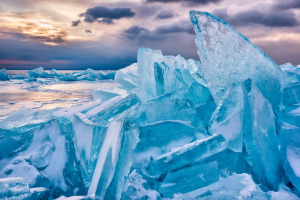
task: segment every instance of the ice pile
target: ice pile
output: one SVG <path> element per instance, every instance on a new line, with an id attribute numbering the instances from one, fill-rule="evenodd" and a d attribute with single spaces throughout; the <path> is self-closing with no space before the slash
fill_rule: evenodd
<path id="1" fill-rule="evenodd" d="M 4 81 L 12 79 L 26 79 L 28 82 L 33 81 L 43 82 L 52 81 L 48 79 L 55 79 L 63 81 L 79 81 L 84 80 L 93 81 L 97 80 L 114 79 L 115 73 L 117 72 L 113 71 L 101 72 L 89 68 L 84 71 L 75 72 L 69 73 L 62 73 L 59 71 L 55 69 L 50 70 L 48 74 L 42 67 L 38 67 L 38 68 L 31 70 L 25 72 L 25 74 L 20 74 L 8 75 L 5 69 L 0 69 L 0 81 Z"/>
<path id="2" fill-rule="evenodd" d="M 255 45 L 225 22 L 205 12 L 190 11 L 190 15 L 196 34 L 196 42 L 201 62 L 190 59 L 186 60 L 181 56 L 163 56 L 161 51 L 142 48 L 138 52 L 138 62 L 116 72 L 115 79 L 121 86 L 93 91 L 93 97 L 103 100 L 89 104 L 74 106 L 70 108 L 39 112 L 28 109 L 18 111 L 0 122 L 0 179 L 0 198 L 22 199 L 39 197 L 64 199 L 71 196 L 77 199 L 193 199 L 298 199 L 300 187 L 300 84 L 298 67 L 288 64 L 280 67 Z"/>

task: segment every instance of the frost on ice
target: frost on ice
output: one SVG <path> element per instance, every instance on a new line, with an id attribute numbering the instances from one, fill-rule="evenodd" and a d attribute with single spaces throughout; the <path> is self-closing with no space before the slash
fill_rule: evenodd
<path id="1" fill-rule="evenodd" d="M 0 72 L 0 79 L 7 82 L 17 79 L 48 84 L 58 81 L 70 81 L 114 79 L 117 85 L 98 89 L 92 92 L 94 102 L 73 106 L 69 108 L 57 108 L 50 110 L 38 110 L 23 108 L 0 121 L 0 199 L 87 199 L 128 200 L 147 199 L 156 200 L 179 199 L 299 199 L 300 192 L 300 82 L 299 67 L 288 64 L 279 66 L 262 51 L 225 22 L 205 12 L 190 11 L 190 16 L 196 32 L 196 43 L 201 61 L 187 60 L 181 56 L 164 56 L 161 51 L 142 48 L 138 50 L 137 62 L 116 72 L 103 73 L 89 69 L 85 71 L 64 74 L 54 69 L 48 73 L 42 68 L 31 70 L 24 75 L 8 75 L 3 68 Z"/>

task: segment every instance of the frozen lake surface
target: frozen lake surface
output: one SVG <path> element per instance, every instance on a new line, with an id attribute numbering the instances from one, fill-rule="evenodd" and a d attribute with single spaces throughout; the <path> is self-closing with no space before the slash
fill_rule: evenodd
<path id="1" fill-rule="evenodd" d="M 27 82 L 23 80 L 0 81 L 0 120 L 2 120 L 8 115 L 22 108 L 27 107 L 34 109 L 51 109 L 59 107 L 69 107 L 73 105 L 87 103 L 93 100 L 91 90 L 99 88 L 116 86 L 118 85 L 115 81 L 111 80 L 83 81 L 74 81 L 70 82 L 66 81 L 54 81 L 54 79 L 40 78 L 40 80 L 45 82 L 49 81 L 48 83 L 32 82 Z"/>

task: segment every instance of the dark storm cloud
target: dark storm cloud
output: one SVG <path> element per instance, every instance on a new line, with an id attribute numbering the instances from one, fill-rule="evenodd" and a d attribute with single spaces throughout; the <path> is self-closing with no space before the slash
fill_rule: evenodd
<path id="1" fill-rule="evenodd" d="M 96 21 L 100 23 L 112 24 L 113 22 L 113 20 L 117 20 L 117 19 L 134 17 L 136 13 L 131 10 L 131 8 L 122 7 L 110 8 L 101 6 L 97 6 L 92 8 L 87 9 L 85 13 L 83 13 L 79 14 L 80 17 L 84 17 L 84 21 L 87 22 L 92 23 Z"/>
<path id="2" fill-rule="evenodd" d="M 182 3 L 186 5 L 203 5 L 211 3 L 218 3 L 224 0 L 146 0 L 147 3 L 152 3 L 156 2 L 165 3 Z"/>
<path id="3" fill-rule="evenodd" d="M 296 9 L 300 8 L 300 1 L 298 0 L 276 0 L 274 6 L 277 9 L 281 10 Z"/>
<path id="4" fill-rule="evenodd" d="M 185 33 L 193 35 L 195 34 L 194 31 L 192 24 L 188 21 L 184 21 L 182 22 L 173 23 L 172 25 L 162 26 L 157 27 L 154 31 L 154 33 L 159 34 L 166 34 L 181 33 Z"/>
<path id="5" fill-rule="evenodd" d="M 79 19 L 75 21 L 72 21 L 71 26 L 74 27 L 79 26 L 81 22 L 81 20 Z"/>
<path id="6" fill-rule="evenodd" d="M 167 19 L 174 18 L 176 15 L 174 11 L 169 9 L 167 10 L 161 9 L 163 10 L 161 10 L 156 13 L 156 17 L 154 18 L 159 19 Z"/>
<path id="7" fill-rule="evenodd" d="M 299 21 L 298 21 L 294 12 L 290 10 L 289 10 L 278 12 L 274 10 L 266 10 L 262 11 L 255 9 L 251 9 L 232 15 L 228 14 L 227 9 L 225 8 L 223 9 L 216 9 L 211 13 L 213 14 L 225 21 L 234 26 L 246 26 L 256 24 L 272 27 L 294 27 L 299 25 Z"/>
<path id="8" fill-rule="evenodd" d="M 124 30 L 121 34 L 122 37 L 127 39 L 139 41 L 146 40 L 164 40 L 166 36 L 166 35 L 175 34 L 185 33 L 190 35 L 194 35 L 194 32 L 193 27 L 190 22 L 184 21 L 183 22 L 177 23 L 167 26 L 161 26 L 157 27 L 152 31 L 149 30 L 145 28 L 137 26 L 133 26 L 129 28 Z"/>

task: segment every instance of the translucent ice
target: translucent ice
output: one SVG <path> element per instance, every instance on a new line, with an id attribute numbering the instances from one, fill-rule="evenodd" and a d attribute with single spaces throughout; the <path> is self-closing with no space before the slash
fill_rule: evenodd
<path id="1" fill-rule="evenodd" d="M 282 101 L 282 95 L 283 73 L 276 63 L 258 47 L 251 43 L 246 37 L 239 33 L 230 25 L 218 18 L 206 12 L 190 11 L 191 22 L 193 23 L 196 34 L 196 45 L 198 49 L 203 72 L 209 88 L 217 104 L 220 101 L 227 90 L 234 83 L 241 83 L 250 77 L 261 91 L 265 98 L 269 100 L 275 111 L 277 112 Z"/>
<path id="2" fill-rule="evenodd" d="M 0 199 L 15 200 L 29 200 L 31 196 L 30 189 L 27 182 L 22 178 L 20 177 L 15 177 L 13 178 L 8 178 L 0 179 Z"/>
<path id="3" fill-rule="evenodd" d="M 243 121 L 244 107 L 243 92 L 240 86 L 233 85 L 232 88 L 227 91 L 224 96 L 218 107 L 214 113 L 211 119 L 209 129 L 210 134 L 222 134 L 225 139 L 228 143 L 228 148 L 236 152 L 242 152 L 243 136 Z"/>
<path id="4" fill-rule="evenodd" d="M 263 94 L 260 91 L 254 84 L 251 80 L 246 80 L 243 87 L 244 93 L 244 100 L 245 104 L 244 111 L 244 128 L 243 142 L 246 149 L 245 156 L 250 165 L 252 165 L 254 173 L 255 173 L 261 182 L 271 189 L 276 190 L 278 189 L 278 186 L 282 179 L 283 174 L 282 165 L 278 148 L 278 144 L 276 135 L 275 118 L 274 113 L 273 115 L 272 107 L 268 100 L 264 98 Z"/>
<path id="5" fill-rule="evenodd" d="M 115 87 L 101 88 L 93 90 L 92 93 L 94 99 L 100 99 L 104 101 L 105 101 L 117 96 L 122 96 L 127 94 L 127 91 L 121 86 L 117 86 Z"/>
<path id="6" fill-rule="evenodd" d="M 300 161 L 300 128 L 296 126 L 294 126 L 286 122 L 281 122 L 279 138 L 280 144 L 280 151 L 282 155 L 284 169 L 287 176 L 294 186 L 299 190 L 300 190 L 300 167 L 299 169 Z"/>
<path id="7" fill-rule="evenodd" d="M 113 179 L 106 191 L 104 199 L 121 199 L 122 193 L 125 186 L 126 181 L 128 178 L 133 161 L 133 157 L 132 155 L 138 141 L 138 127 L 137 129 L 134 125 L 127 123 L 124 125 L 124 129 L 123 142 L 121 148 L 117 165 Z"/>
<path id="8" fill-rule="evenodd" d="M 117 71 L 108 71 L 102 75 L 103 77 L 103 79 L 114 79 L 116 72 Z"/>
<path id="9" fill-rule="evenodd" d="M 6 69 L 0 69 L 0 81 L 2 81 L 9 80 L 8 73 L 7 75 Z"/>
<path id="10" fill-rule="evenodd" d="M 35 111 L 29 108 L 23 108 L 12 114 L 5 119 L 0 122 L 0 128 L 4 130 L 7 130 L 16 132 L 20 133 L 24 133 L 33 129 L 39 127 L 48 121 L 51 120 L 51 113 L 55 111 L 56 110 L 45 111 L 43 112 Z"/>
<path id="11" fill-rule="evenodd" d="M 188 91 L 184 88 L 178 90 L 171 93 L 166 94 L 159 97 L 147 100 L 143 105 L 147 119 L 148 123 L 156 122 L 157 121 L 174 120 L 189 121 L 191 122 L 194 118 L 196 111 L 190 99 L 190 97 Z"/>
<path id="12" fill-rule="evenodd" d="M 175 170 L 188 165 L 196 162 L 200 160 L 213 155 L 226 149 L 225 140 L 222 135 L 214 135 L 205 139 L 196 141 L 192 143 L 187 144 L 159 157 L 153 161 L 150 165 L 151 174 L 158 175 L 165 173 L 169 171 Z"/>
<path id="13" fill-rule="evenodd" d="M 267 200 L 271 198 L 271 195 L 262 191 L 253 181 L 251 176 L 247 174 L 237 174 L 221 180 L 206 187 L 184 194 L 179 194 L 175 196 L 174 200 L 188 200 L 195 199 L 193 200 L 204 199 L 237 199 L 235 200 L 242 199 L 256 199 Z"/>
<path id="14" fill-rule="evenodd" d="M 123 126 L 124 120 L 120 121 L 115 121 L 111 122 L 107 130 L 103 143 L 99 152 L 97 161 L 92 179 L 90 186 L 88 190 L 88 195 L 103 199 L 106 190 L 110 184 L 113 178 L 116 168 L 117 163 L 119 156 L 123 134 Z"/>
<path id="15" fill-rule="evenodd" d="M 195 128 L 191 126 L 190 122 L 178 121 L 160 121 L 162 122 L 157 122 L 146 125 L 141 127 L 140 130 L 139 137 L 140 141 L 135 149 L 134 159 L 136 163 L 141 163 L 144 159 L 148 160 L 151 156 L 156 159 L 156 158 L 164 154 L 169 152 L 174 149 L 189 143 L 195 141 L 196 138 L 195 133 Z"/>
<path id="16" fill-rule="evenodd" d="M 121 69 L 117 71 L 115 77 L 115 81 L 117 82 L 124 87 L 127 91 L 131 91 L 132 89 L 140 86 L 140 81 L 139 77 L 137 73 L 137 64 L 135 63 L 125 68 Z"/>
<path id="17" fill-rule="evenodd" d="M 113 119 L 117 120 L 118 119 L 127 118 L 127 119 L 131 118 L 132 119 L 136 118 L 141 115 L 140 105 L 141 103 L 139 99 L 136 95 L 132 94 L 128 95 L 122 97 L 118 96 L 111 99 L 102 103 L 102 104 L 94 108 L 86 113 L 86 117 L 96 124 L 103 126 L 107 126 L 109 122 Z"/>
<path id="18" fill-rule="evenodd" d="M 126 182 L 126 184 L 124 188 L 124 193 L 123 191 L 122 199 L 126 200 L 133 199 L 148 199 L 155 200 L 160 196 L 159 192 L 150 188 L 145 188 L 144 185 L 147 181 L 143 179 L 143 177 L 135 170 L 133 170 L 129 176 Z"/>
<path id="19" fill-rule="evenodd" d="M 284 73 L 284 87 L 285 87 L 290 84 L 297 83 L 299 83 L 300 79 L 300 76 L 298 67 L 295 66 L 290 63 L 287 63 L 279 66 L 282 70 Z"/>
<path id="20" fill-rule="evenodd" d="M 290 84 L 286 86 L 283 90 L 284 94 L 283 99 L 283 104 L 286 106 L 290 106 L 295 104 L 299 104 L 300 102 L 300 83 L 293 83 L 295 84 Z"/>
<path id="21" fill-rule="evenodd" d="M 43 77 L 47 76 L 47 74 L 42 67 L 38 67 L 38 68 L 24 72 L 30 77 L 36 78 Z"/>
<path id="22" fill-rule="evenodd" d="M 53 198 L 50 192 L 50 190 L 42 187 L 37 187 L 39 188 L 34 188 L 30 189 L 31 195 L 31 200 L 53 200 Z"/>
<path id="23" fill-rule="evenodd" d="M 74 117 L 72 122 L 73 128 L 73 139 L 76 151 L 76 156 L 77 160 L 80 164 L 81 176 L 82 176 L 85 188 L 89 187 L 91 183 L 93 174 L 96 166 L 97 160 L 97 156 L 99 153 L 104 140 L 106 134 L 107 128 L 99 126 L 90 121 L 91 120 L 86 119 L 84 115 L 78 112 Z"/>
<path id="24" fill-rule="evenodd" d="M 23 177 L 30 187 L 42 187 L 40 186 L 46 187 L 50 187 L 51 184 L 49 180 L 42 175 L 36 168 L 28 163 L 23 159 L 18 157 L 13 160 L 6 166 L 0 171 L 0 178 Z"/>
<path id="25" fill-rule="evenodd" d="M 185 193 L 191 192 L 192 191 L 209 185 L 219 180 L 218 165 L 216 161 L 206 164 L 198 164 L 187 167 L 174 172 L 169 172 L 164 180 L 164 181 L 160 188 L 160 192 L 162 193 L 164 197 L 168 198 L 172 198 L 174 194 Z"/>

